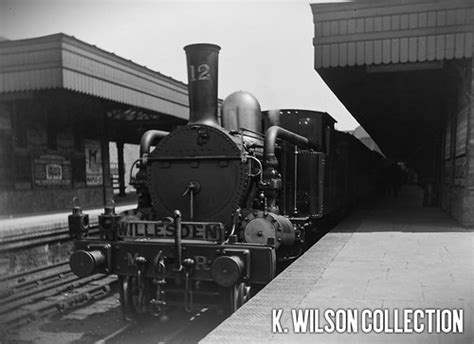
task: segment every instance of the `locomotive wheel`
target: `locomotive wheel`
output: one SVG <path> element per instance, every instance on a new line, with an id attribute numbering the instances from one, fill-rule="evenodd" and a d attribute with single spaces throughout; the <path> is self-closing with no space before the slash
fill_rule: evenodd
<path id="1" fill-rule="evenodd" d="M 250 291 L 250 287 L 244 283 L 238 283 L 231 287 L 227 288 L 223 291 L 223 303 L 224 315 L 228 316 L 235 312 L 239 308 L 249 299 Z"/>
<path id="2" fill-rule="evenodd" d="M 124 316 L 126 319 L 131 320 L 137 317 L 138 295 L 138 282 L 136 276 L 119 276 L 120 290 L 120 299 L 123 317 Z"/>

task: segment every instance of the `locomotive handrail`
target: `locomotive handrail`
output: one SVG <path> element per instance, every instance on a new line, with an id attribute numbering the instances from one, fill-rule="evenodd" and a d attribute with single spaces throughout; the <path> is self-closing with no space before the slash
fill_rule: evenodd
<path id="1" fill-rule="evenodd" d="M 169 132 L 158 130 L 147 130 L 142 136 L 140 144 L 140 157 L 143 157 L 144 153 L 149 154 L 151 146 L 156 143 L 157 140 L 162 138 L 168 135 L 170 133 Z"/>
<path id="2" fill-rule="evenodd" d="M 245 133 L 250 133 L 254 135 L 253 138 L 259 139 L 263 139 L 264 137 L 264 136 L 261 132 L 257 132 L 249 129 L 243 128 L 239 128 L 239 129 L 242 133 L 247 132 Z M 251 135 L 245 134 L 246 135 L 250 137 L 253 137 Z"/>
<path id="3" fill-rule="evenodd" d="M 279 138 L 301 147 L 308 148 L 319 149 L 319 146 L 307 138 L 305 137 L 278 126 L 272 126 L 267 129 L 265 134 L 264 149 L 264 165 L 271 166 L 277 166 L 278 162 L 275 155 L 276 140 Z"/>
<path id="4" fill-rule="evenodd" d="M 181 271 L 182 269 L 182 242 L 181 213 L 179 210 L 175 210 L 173 215 L 174 221 L 175 233 L 174 238 L 175 246 L 176 262 L 175 260 L 174 270 L 177 271 Z"/>
<path id="5" fill-rule="evenodd" d="M 221 155 L 216 155 L 214 156 L 170 156 L 168 157 L 164 156 L 148 158 L 148 161 L 160 161 L 179 160 L 241 160 L 243 156 L 237 155 L 239 156 Z"/>

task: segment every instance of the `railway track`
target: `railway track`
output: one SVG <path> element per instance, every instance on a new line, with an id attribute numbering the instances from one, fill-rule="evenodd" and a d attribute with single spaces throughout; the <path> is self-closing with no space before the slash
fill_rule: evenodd
<path id="1" fill-rule="evenodd" d="M 225 317 L 221 314 L 206 308 L 188 314 L 183 309 L 174 309 L 169 312 L 170 320 L 165 323 L 161 323 L 158 318 L 150 317 L 143 318 L 138 321 L 126 322 L 119 328 L 113 332 L 103 336 L 102 338 L 96 338 L 92 343 L 99 344 L 123 344 L 130 343 L 143 344 L 148 343 L 169 344 L 196 343 L 219 324 Z"/>
<path id="2" fill-rule="evenodd" d="M 42 319 L 54 314 L 66 311 L 59 321 L 56 317 L 49 317 L 48 321 L 58 321 L 57 329 L 65 328 L 72 329 L 69 325 L 75 323 L 74 317 L 66 319 L 76 312 L 81 313 L 89 307 L 94 307 L 96 300 L 102 299 L 99 303 L 110 300 L 117 300 L 117 295 L 113 293 L 116 289 L 117 276 L 98 274 L 84 278 L 79 278 L 70 271 L 68 261 L 63 261 L 50 266 L 35 269 L 0 278 L 0 336 L 15 328 L 21 334 L 23 326 L 38 319 Z M 79 343 L 103 343 L 116 344 L 133 342 L 138 343 L 180 343 L 197 342 L 220 323 L 225 318 L 212 310 L 205 309 L 189 314 L 180 309 L 170 310 L 170 322 L 165 324 L 160 323 L 158 319 L 152 317 L 135 322 L 129 322 L 124 320 L 114 306 L 114 310 L 104 317 L 110 318 L 108 323 L 100 321 L 101 329 L 95 328 L 97 322 L 92 320 L 90 324 L 76 330 L 83 334 L 82 340 L 72 342 Z M 66 342 L 67 330 L 62 336 L 59 332 L 58 342 Z M 100 304 L 97 309 L 109 309 Z M 8 338 L 15 338 L 15 334 L 10 333 Z M 31 324 L 33 328 L 42 322 Z"/>
<path id="3" fill-rule="evenodd" d="M 1 278 L 0 283 L 0 333 L 12 328 L 20 326 L 39 318 L 104 297 L 110 293 L 117 279 L 115 276 L 109 276 L 102 274 L 98 274 L 84 278 L 79 278 L 72 273 L 67 262 L 61 262 L 50 266 L 36 269 Z"/>

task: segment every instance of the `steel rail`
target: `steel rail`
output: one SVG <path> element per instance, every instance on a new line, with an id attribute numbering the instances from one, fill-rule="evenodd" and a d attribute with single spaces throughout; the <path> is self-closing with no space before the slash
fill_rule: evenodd
<path id="1" fill-rule="evenodd" d="M 7 293 L 3 293 L 4 297 L 0 299 L 0 333 L 6 330 L 23 325 L 33 320 L 59 311 L 95 300 L 109 294 L 117 280 L 117 276 L 110 276 L 102 274 L 97 274 L 83 278 L 79 278 L 73 275 L 69 269 L 58 273 L 58 266 L 61 268 L 64 263 L 52 265 L 50 274 L 11 286 Z M 41 268 L 33 271 L 45 273 L 47 269 Z M 12 277 L 24 276 L 28 273 L 25 272 Z M 20 289 L 26 286 L 29 287 L 25 290 Z"/>
<path id="2" fill-rule="evenodd" d="M 0 243 L 0 253 L 15 250 L 20 250 L 25 248 L 39 245 L 44 244 L 70 240 L 69 229 L 66 222 L 62 227 L 42 231 L 33 235 L 31 234 L 25 234 L 14 236 L 4 238 Z M 97 223 L 89 227 L 89 234 L 98 234 L 99 229 Z"/>

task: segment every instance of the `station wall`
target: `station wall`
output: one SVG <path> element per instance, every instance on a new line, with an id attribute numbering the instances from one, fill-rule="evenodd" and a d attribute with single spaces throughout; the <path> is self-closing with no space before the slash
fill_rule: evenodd
<path id="1" fill-rule="evenodd" d="M 103 202 L 104 168 L 109 162 L 108 146 L 103 141 L 103 121 L 94 119 L 102 118 L 90 101 L 78 106 L 60 93 L 49 92 L 45 94 L 31 94 L 0 100 L 0 215 L 6 216 L 25 213 L 33 213 L 71 209 L 73 196 L 78 196 L 82 207 L 100 206 Z M 106 180 L 106 188 L 110 183 Z"/>
<path id="2" fill-rule="evenodd" d="M 474 6 L 472 0 L 439 1 L 435 0 L 389 0 L 382 2 L 356 0 L 350 1 L 319 3 L 311 5 L 314 18 L 314 46 L 315 68 L 351 112 L 369 131 L 376 141 L 381 138 L 380 146 L 385 153 L 392 154 L 401 159 L 412 157 L 425 188 L 426 205 L 439 205 L 464 226 L 474 227 L 474 99 L 473 90 Z M 403 128 L 396 139 L 389 139 L 385 126 L 391 121 L 392 128 L 407 122 L 408 129 L 417 128 L 418 132 L 414 134 Z M 371 94 L 378 88 L 389 90 L 377 98 L 381 101 L 362 101 L 363 97 L 354 97 L 353 93 Z M 407 85 L 406 80 L 387 77 L 391 74 L 416 73 L 420 76 Z M 387 120 L 382 126 L 374 109 L 385 115 Z M 376 74 L 387 76 L 385 80 L 377 79 Z M 403 146 L 399 142 L 410 143 Z M 425 149 L 415 149 L 424 145 Z"/>
<path id="3" fill-rule="evenodd" d="M 443 149 L 441 153 L 443 159 L 441 189 L 441 207 L 449 213 L 462 224 L 469 227 L 474 226 L 474 110 L 472 104 L 473 98 L 473 68 L 472 59 L 452 61 L 448 66 L 450 89 L 452 93 L 448 98 L 452 100 L 446 107 L 446 114 L 443 137 Z"/>

